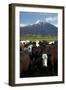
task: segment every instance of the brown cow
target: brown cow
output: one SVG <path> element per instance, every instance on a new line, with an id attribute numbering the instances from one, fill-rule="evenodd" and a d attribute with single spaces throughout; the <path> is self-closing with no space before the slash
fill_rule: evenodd
<path id="1" fill-rule="evenodd" d="M 58 54 L 57 47 L 54 45 L 52 45 L 50 49 L 50 55 L 51 53 L 50 61 L 51 59 L 52 70 L 53 74 L 57 74 L 57 70 L 58 62 Z"/>
<path id="2" fill-rule="evenodd" d="M 27 75 L 28 71 L 29 71 L 29 67 L 31 63 L 30 57 L 28 52 L 27 51 L 23 51 L 21 52 L 20 53 L 20 77 L 24 75 L 24 76 Z"/>

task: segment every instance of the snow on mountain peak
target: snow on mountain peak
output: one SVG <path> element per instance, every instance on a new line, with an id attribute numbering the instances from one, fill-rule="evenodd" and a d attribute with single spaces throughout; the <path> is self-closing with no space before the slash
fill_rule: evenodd
<path id="1" fill-rule="evenodd" d="M 38 20 L 34 23 L 37 24 L 44 23 L 44 21 Z"/>
<path id="2" fill-rule="evenodd" d="M 38 20 L 34 23 L 36 24 L 40 23 L 40 20 Z"/>

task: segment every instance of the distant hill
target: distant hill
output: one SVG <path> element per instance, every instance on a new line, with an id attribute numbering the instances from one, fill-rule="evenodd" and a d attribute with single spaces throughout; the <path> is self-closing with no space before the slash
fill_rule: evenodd
<path id="1" fill-rule="evenodd" d="M 58 32 L 58 28 L 55 26 L 49 23 L 45 22 L 40 22 L 36 24 L 35 24 L 22 27 L 20 27 L 20 35 L 34 35 L 32 34 L 37 35 L 55 35 L 56 36 Z"/>

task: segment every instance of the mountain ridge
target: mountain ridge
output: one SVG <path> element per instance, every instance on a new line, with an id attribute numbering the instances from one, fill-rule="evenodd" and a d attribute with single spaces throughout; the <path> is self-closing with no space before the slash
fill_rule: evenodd
<path id="1" fill-rule="evenodd" d="M 55 26 L 47 22 L 40 22 L 35 24 L 34 24 L 22 27 L 20 27 L 20 35 L 28 35 L 26 34 L 33 35 L 31 34 L 40 35 L 57 35 L 58 31 L 58 28 Z"/>

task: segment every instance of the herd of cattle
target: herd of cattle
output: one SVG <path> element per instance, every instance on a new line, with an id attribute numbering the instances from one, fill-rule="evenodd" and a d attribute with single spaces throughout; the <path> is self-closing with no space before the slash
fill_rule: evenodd
<path id="1" fill-rule="evenodd" d="M 29 77 L 44 76 L 54 76 L 58 75 L 58 41 L 46 42 L 48 41 L 37 41 L 33 42 L 28 40 L 26 41 L 20 41 L 20 77 Z"/>

